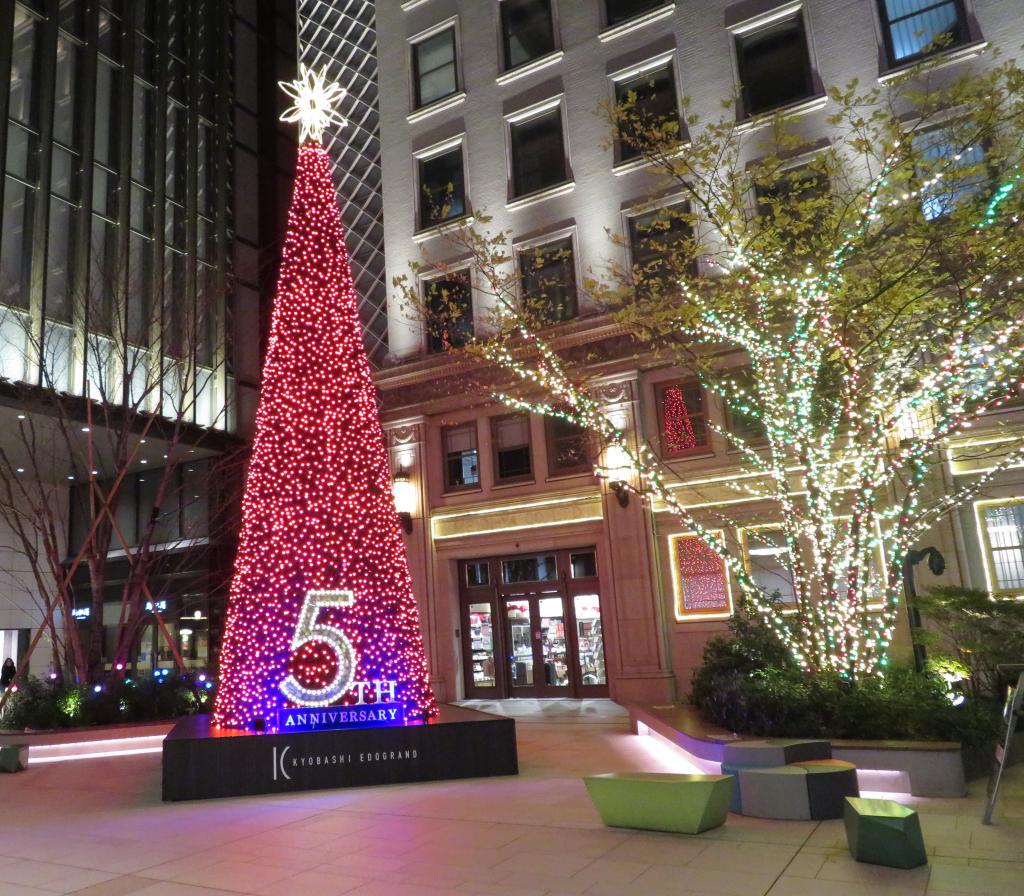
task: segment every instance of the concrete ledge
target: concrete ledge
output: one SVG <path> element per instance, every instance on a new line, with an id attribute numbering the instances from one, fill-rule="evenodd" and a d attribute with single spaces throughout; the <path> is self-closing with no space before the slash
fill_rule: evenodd
<path id="1" fill-rule="evenodd" d="M 18 732 L 7 729 L 0 731 L 0 745 L 13 744 L 23 744 L 30 747 L 35 746 L 65 744 L 139 737 L 151 737 L 167 734 L 178 720 L 122 725 L 109 725 L 62 729 Z"/>
<path id="2" fill-rule="evenodd" d="M 861 790 L 891 793 L 907 793 L 922 797 L 964 797 L 967 793 L 961 744 L 954 742 L 904 741 L 885 740 L 871 741 L 833 740 L 831 744 L 833 758 L 853 763 L 857 768 L 858 785 Z M 722 763 L 726 744 L 764 739 L 740 736 L 704 722 L 693 706 L 632 704 L 628 706 L 633 733 L 645 733 L 648 729 L 704 763 Z"/>

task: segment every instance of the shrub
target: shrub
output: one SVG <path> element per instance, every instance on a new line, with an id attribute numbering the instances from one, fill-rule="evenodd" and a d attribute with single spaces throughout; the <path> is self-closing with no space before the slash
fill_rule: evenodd
<path id="1" fill-rule="evenodd" d="M 975 698 L 986 696 L 1001 699 L 1004 684 L 995 668 L 1001 664 L 1019 663 L 1024 655 L 1024 603 L 1016 600 L 992 598 L 987 591 L 951 586 L 936 586 L 913 599 L 912 605 L 918 609 L 928 623 L 928 628 L 915 630 L 915 639 L 929 649 L 941 666 L 944 652 L 953 651 L 953 658 L 969 670 L 968 687 Z"/>
<path id="2" fill-rule="evenodd" d="M 136 680 L 115 678 L 103 684 L 98 692 L 93 686 L 77 684 L 61 684 L 28 677 L 9 698 L 0 721 L 0 727 L 12 730 L 42 730 L 170 719 L 203 711 L 212 704 L 212 690 L 189 677 Z"/>
<path id="3" fill-rule="evenodd" d="M 999 706 L 993 701 L 973 698 L 956 707 L 950 702 L 947 683 L 940 678 L 901 667 L 888 668 L 881 677 L 854 682 L 832 673 L 807 674 L 790 662 L 767 626 L 738 612 L 736 620 L 730 623 L 731 636 L 712 639 L 704 651 L 704 664 L 694 677 L 692 699 L 708 721 L 741 734 L 778 737 L 817 737 L 837 739 L 889 739 L 961 741 L 967 748 L 989 744 L 995 740 L 999 726 Z"/>

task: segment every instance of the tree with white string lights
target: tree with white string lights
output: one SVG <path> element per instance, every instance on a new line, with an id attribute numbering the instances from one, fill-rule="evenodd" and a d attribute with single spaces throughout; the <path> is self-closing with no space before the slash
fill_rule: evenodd
<path id="1" fill-rule="evenodd" d="M 674 196 L 675 204 L 647 217 L 632 264 L 592 264 L 586 297 L 630 332 L 637 355 L 690 370 L 743 427 L 710 426 L 733 448 L 742 468 L 728 487 L 781 520 L 782 550 L 794 597 L 784 613 L 720 533 L 735 520 L 686 505 L 678 473 L 654 445 L 637 443 L 593 397 L 591 358 L 564 350 L 543 294 L 534 284 L 525 302 L 506 233 L 489 233 L 486 214 L 446 235 L 462 265 L 470 257 L 477 289 L 493 312 L 464 350 L 505 372 L 490 394 L 511 407 L 564 419 L 589 431 L 631 467 L 630 488 L 661 503 L 725 563 L 745 599 L 803 668 L 857 678 L 878 674 L 886 665 L 902 593 L 905 555 L 940 517 L 981 493 L 1001 471 L 1024 462 L 1024 445 L 1004 440 L 987 450 L 986 472 L 939 494 L 934 487 L 945 445 L 1021 394 L 1024 365 L 1024 234 L 1020 224 L 1024 151 L 1024 70 L 1008 61 L 956 77 L 936 66 L 920 66 L 878 87 L 834 89 L 819 124 L 830 139 L 818 140 L 807 120 L 779 115 L 738 123 L 731 109 L 719 122 L 667 115 L 642 92 L 607 110 L 613 142 L 631 147 L 646 164 L 652 196 Z M 407 279 L 397 283 L 436 334 L 449 332 L 457 307 L 417 299 Z M 693 439 L 684 401 L 666 404 L 669 439 Z"/>

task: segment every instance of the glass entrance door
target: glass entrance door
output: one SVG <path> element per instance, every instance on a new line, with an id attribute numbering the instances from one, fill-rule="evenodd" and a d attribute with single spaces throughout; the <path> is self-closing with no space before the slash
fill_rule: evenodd
<path id="1" fill-rule="evenodd" d="M 510 649 L 508 659 L 511 696 L 570 696 L 571 678 L 567 644 L 564 599 L 559 596 L 525 595 L 504 600 Z"/>

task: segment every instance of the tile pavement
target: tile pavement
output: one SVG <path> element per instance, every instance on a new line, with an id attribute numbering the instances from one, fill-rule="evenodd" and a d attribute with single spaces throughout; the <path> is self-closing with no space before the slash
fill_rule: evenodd
<path id="1" fill-rule="evenodd" d="M 731 816 L 725 827 L 694 837 L 614 830 L 602 826 L 585 793 L 580 775 L 599 771 L 686 770 L 675 753 L 652 739 L 629 736 L 623 710 L 607 701 L 526 701 L 491 708 L 509 711 L 518 718 L 522 772 L 519 777 L 162 805 L 158 754 L 39 765 L 0 780 L 0 896 L 35 896 L 76 893 L 80 896 L 225 896 L 236 892 L 272 896 L 562 896 L 934 896 L 1024 896 L 1024 766 L 1013 770 L 994 827 L 980 825 L 982 783 L 965 800 L 911 800 L 921 813 L 930 865 L 907 872 L 858 864 L 849 858 L 841 822 L 775 822 Z"/>

